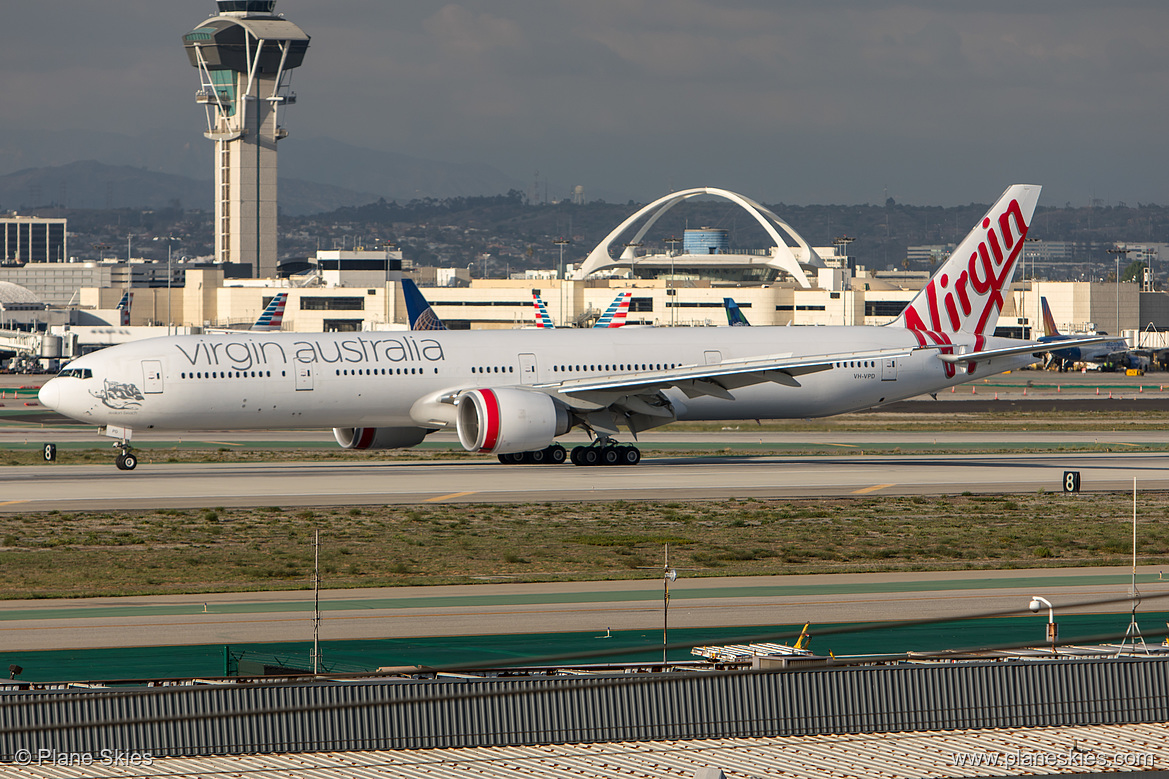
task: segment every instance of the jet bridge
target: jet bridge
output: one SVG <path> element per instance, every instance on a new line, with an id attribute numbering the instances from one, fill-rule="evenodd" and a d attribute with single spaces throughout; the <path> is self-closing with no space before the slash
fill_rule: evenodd
<path id="1" fill-rule="evenodd" d="M 14 353 L 18 362 L 27 366 L 30 361 L 36 361 L 41 368 L 51 370 L 57 367 L 60 361 L 71 359 L 79 355 L 77 335 L 67 333 L 62 335 L 47 333 L 0 329 L 0 353 Z"/>

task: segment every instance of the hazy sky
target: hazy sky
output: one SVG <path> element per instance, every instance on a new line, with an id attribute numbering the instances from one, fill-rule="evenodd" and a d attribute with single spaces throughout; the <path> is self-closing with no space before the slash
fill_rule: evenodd
<path id="1" fill-rule="evenodd" d="M 295 137 L 327 136 L 358 145 L 440 160 L 489 163 L 526 183 L 537 170 L 555 198 L 575 184 L 643 200 L 688 186 L 722 186 L 770 203 L 880 203 L 886 194 L 914 204 L 990 202 L 1011 182 L 1044 184 L 1043 204 L 1169 202 L 1169 158 L 1164 147 L 1169 106 L 1169 3 L 1162 0 L 919 2 L 725 0 L 465 0 L 458 2 L 361 0 L 279 0 L 276 8 L 313 37 L 305 63 L 292 80 L 300 101 L 288 113 L 287 127 Z M 179 38 L 216 10 L 211 0 L 45 0 L 7 4 L 0 33 L 0 130 L 87 127 L 132 135 L 162 127 L 202 144 L 202 111 L 192 100 L 197 81 Z"/>

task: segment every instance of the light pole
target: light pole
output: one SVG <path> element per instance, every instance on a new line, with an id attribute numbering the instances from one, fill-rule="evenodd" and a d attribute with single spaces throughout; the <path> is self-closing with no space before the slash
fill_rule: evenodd
<path id="1" fill-rule="evenodd" d="M 850 302 L 849 297 L 845 293 L 850 289 L 851 271 L 850 265 L 847 259 L 847 248 L 849 244 L 855 241 L 855 238 L 843 235 L 833 239 L 833 242 L 837 257 L 843 257 L 844 261 L 843 265 L 847 273 L 847 280 L 841 286 L 840 295 L 842 302 L 842 324 L 849 325 L 852 323 L 849 316 Z"/>
<path id="2" fill-rule="evenodd" d="M 1119 317 L 1119 286 L 1120 282 L 1119 269 L 1119 263 L 1122 255 L 1126 257 L 1130 250 L 1126 248 L 1120 248 L 1108 249 L 1107 253 L 1114 255 L 1115 261 L 1115 277 L 1116 299 L 1116 328 L 1113 335 L 1120 336 Z"/>
<path id="3" fill-rule="evenodd" d="M 677 579 L 677 572 L 669 566 L 668 557 L 668 543 L 665 546 L 665 553 L 663 575 L 664 594 L 663 607 L 663 671 L 667 662 L 667 648 L 669 589 L 669 584 Z"/>
<path id="4" fill-rule="evenodd" d="M 671 309 L 671 326 L 674 326 L 674 314 L 676 310 L 676 299 L 672 300 L 671 298 L 676 298 L 675 273 L 675 258 L 677 254 L 676 246 L 680 241 L 676 236 L 672 236 L 665 241 L 670 247 L 670 276 L 668 282 L 666 293 L 667 300 L 666 305 Z"/>
<path id="5" fill-rule="evenodd" d="M 1026 264 L 1026 242 L 1038 242 L 1042 240 L 1038 238 L 1024 238 L 1024 248 L 1020 249 L 1022 269 L 1022 278 L 1021 305 L 1022 310 L 1021 323 L 1021 338 L 1029 338 L 1027 331 L 1030 318 L 1026 308 L 1026 295 L 1027 287 Z M 1032 272 L 1034 272 L 1034 258 L 1032 264 Z"/>
<path id="6" fill-rule="evenodd" d="M 168 329 L 168 336 L 171 335 L 173 323 L 171 303 L 173 274 L 172 259 L 172 255 L 173 241 L 178 239 L 173 236 L 166 237 L 168 248 L 168 258 L 167 267 L 168 271 L 167 286 L 167 307 Z"/>
<path id="7" fill-rule="evenodd" d="M 1052 603 L 1043 597 L 1037 596 L 1033 596 L 1029 604 L 1029 609 L 1037 614 L 1042 606 L 1046 606 L 1049 611 L 1049 620 L 1047 624 L 1046 633 L 1047 640 L 1050 642 L 1053 654 L 1057 653 L 1056 645 L 1058 629 L 1057 625 L 1054 621 L 1054 611 Z"/>
<path id="8" fill-rule="evenodd" d="M 630 256 L 631 264 L 631 276 L 633 280 L 636 280 L 636 250 L 642 246 L 643 244 L 639 242 L 632 242 L 624 245 Z"/>
<path id="9" fill-rule="evenodd" d="M 559 269 L 560 291 L 560 311 L 559 313 L 562 327 L 566 326 L 565 308 L 564 267 L 563 257 L 564 247 L 572 242 L 564 237 L 561 237 L 552 242 L 559 247 Z"/>

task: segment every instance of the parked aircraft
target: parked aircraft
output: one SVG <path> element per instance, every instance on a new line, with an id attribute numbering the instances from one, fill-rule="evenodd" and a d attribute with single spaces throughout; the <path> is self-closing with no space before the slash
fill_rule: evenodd
<path id="1" fill-rule="evenodd" d="M 126 290 L 115 308 L 120 312 L 120 319 L 119 324 L 122 326 L 129 326 L 133 292 Z"/>
<path id="2" fill-rule="evenodd" d="M 537 290 L 532 291 L 534 310 L 535 310 L 536 326 L 539 329 L 555 329 L 555 325 L 548 312 L 547 307 Z"/>
<path id="3" fill-rule="evenodd" d="M 250 331 L 280 331 L 288 294 L 287 292 L 279 292 L 272 299 L 252 326 Z"/>
<path id="4" fill-rule="evenodd" d="M 403 277 L 400 281 L 406 305 L 409 324 L 412 331 L 444 331 L 448 330 L 447 326 L 434 312 L 431 306 L 416 285 L 411 279 Z"/>
<path id="5" fill-rule="evenodd" d="M 736 302 L 731 297 L 724 297 L 723 302 L 727 317 L 729 326 L 739 326 L 744 327 L 751 325 Z"/>
<path id="6" fill-rule="evenodd" d="M 622 427 L 632 435 L 673 421 L 817 417 L 849 412 L 931 392 L 1029 364 L 1044 344 L 992 336 L 1039 196 L 1039 186 L 1017 185 L 1008 188 L 895 322 L 888 326 L 700 328 L 616 328 L 597 333 L 565 328 L 535 335 L 531 330 L 432 331 L 424 333 L 244 333 L 222 336 L 177 336 L 121 344 L 76 359 L 41 388 L 41 403 L 68 416 L 100 427 L 118 443 L 117 467 L 129 471 L 138 463 L 130 445 L 134 430 L 332 429 L 340 446 L 359 449 L 411 447 L 436 430 L 453 429 L 466 450 L 497 455 L 502 462 L 563 462 L 567 452 L 555 439 L 576 427 L 590 432 L 594 442 L 571 451 L 574 464 L 635 464 L 642 456 L 636 446 L 614 441 Z M 1099 338 L 1066 342 L 1080 347 Z"/>
<path id="7" fill-rule="evenodd" d="M 625 324 L 631 301 L 632 291 L 624 291 L 619 293 L 614 300 L 593 326 L 599 329 L 621 327 Z"/>
<path id="8" fill-rule="evenodd" d="M 1120 338 L 1103 339 L 1103 342 L 1087 346 L 1070 346 L 1066 348 L 1051 348 L 1052 346 L 1072 339 L 1072 336 L 1061 334 L 1057 328 L 1045 297 L 1040 298 L 1045 335 L 1037 340 L 1049 348 L 1049 362 L 1057 365 L 1061 370 L 1079 363 L 1086 363 L 1094 366 L 1105 365 L 1120 365 L 1124 367 L 1141 367 L 1139 357 L 1131 355 L 1128 343 Z"/>
<path id="9" fill-rule="evenodd" d="M 598 319 L 593 326 L 594 329 L 601 329 L 624 327 L 632 296 L 632 291 L 624 291 L 619 293 L 603 314 Z M 547 307 L 537 291 L 533 290 L 533 298 L 537 329 L 555 329 L 555 326 L 548 312 Z"/>

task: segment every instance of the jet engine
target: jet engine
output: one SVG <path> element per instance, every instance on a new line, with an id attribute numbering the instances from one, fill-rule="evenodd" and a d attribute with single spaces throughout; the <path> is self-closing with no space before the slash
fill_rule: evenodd
<path id="1" fill-rule="evenodd" d="M 363 450 L 370 449 L 391 449 L 412 447 L 422 442 L 425 436 L 432 431 L 424 428 L 404 427 L 390 427 L 386 428 L 333 428 L 336 441 L 342 448 Z"/>
<path id="2" fill-rule="evenodd" d="M 542 393 L 512 388 L 492 389 L 482 388 L 463 392 L 457 399 L 457 429 L 460 442 L 468 451 L 502 454 L 541 450 L 550 445 L 556 436 L 567 432 L 571 424 L 567 409 L 559 405 L 549 396 Z"/>

